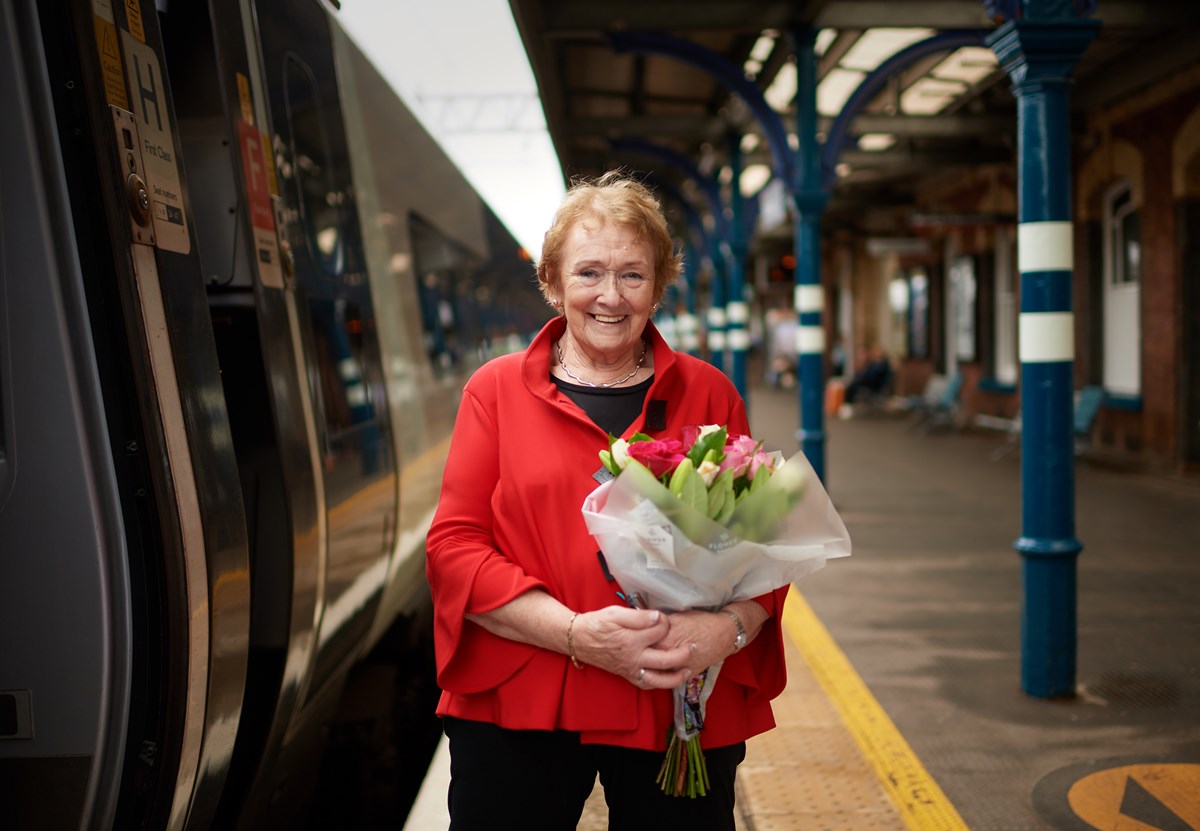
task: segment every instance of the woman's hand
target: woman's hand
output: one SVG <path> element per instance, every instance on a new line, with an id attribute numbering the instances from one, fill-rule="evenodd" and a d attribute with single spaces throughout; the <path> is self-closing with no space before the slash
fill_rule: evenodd
<path id="1" fill-rule="evenodd" d="M 670 630 L 656 646 L 669 650 L 682 648 L 687 650 L 688 658 L 686 667 L 691 675 L 699 674 L 709 667 L 724 661 L 734 650 L 735 625 L 726 614 L 693 610 L 669 614 Z"/>
<path id="2" fill-rule="evenodd" d="M 690 675 L 695 675 L 714 665 L 723 661 L 736 651 L 735 646 L 737 627 L 725 609 L 739 616 L 747 633 L 749 642 L 757 635 L 767 617 L 767 611 L 755 601 L 742 601 L 715 612 L 692 610 L 669 615 L 670 631 L 656 646 L 662 649 L 671 650 L 686 647 L 689 655 L 686 667 Z"/>
<path id="3" fill-rule="evenodd" d="M 687 643 L 663 644 L 673 626 L 666 615 L 658 611 L 633 609 L 614 605 L 596 611 L 579 614 L 574 621 L 572 639 L 575 655 L 582 663 L 594 666 L 625 678 L 643 689 L 661 688 L 668 689 L 678 686 L 690 676 L 691 651 Z"/>

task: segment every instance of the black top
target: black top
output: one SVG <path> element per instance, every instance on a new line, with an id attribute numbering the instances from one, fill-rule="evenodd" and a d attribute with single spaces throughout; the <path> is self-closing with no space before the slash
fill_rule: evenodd
<path id="1" fill-rule="evenodd" d="M 556 386 L 575 403 L 599 426 L 613 436 L 620 436 L 642 411 L 647 393 L 653 382 L 653 374 L 644 381 L 628 387 L 602 388 L 576 384 L 551 376 Z"/>

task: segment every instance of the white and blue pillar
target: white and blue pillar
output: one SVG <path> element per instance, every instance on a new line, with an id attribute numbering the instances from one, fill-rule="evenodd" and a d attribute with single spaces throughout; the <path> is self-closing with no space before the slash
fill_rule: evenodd
<path id="1" fill-rule="evenodd" d="M 727 320 L 726 338 L 730 361 L 730 377 L 743 400 L 748 402 L 747 355 L 750 346 L 749 325 L 749 305 L 746 301 L 744 267 L 747 249 L 743 199 L 741 189 L 742 159 L 739 135 L 731 134 L 728 138 L 730 145 L 731 190 L 730 197 L 731 216 L 729 226 L 730 255 L 728 275 Z"/>
<path id="2" fill-rule="evenodd" d="M 1072 301 L 1073 245 L 1070 172 L 1068 90 L 1070 72 L 1095 34 L 1097 22 L 1063 17 L 1071 10 L 1061 2 L 1026 0 L 1021 19 L 1007 22 L 987 39 L 1012 80 L 1018 108 L 1019 182 L 1018 262 L 1020 277 L 1019 357 L 1021 364 L 1022 416 L 1022 533 L 1014 546 L 1022 557 L 1021 686 L 1027 694 L 1044 699 L 1074 695 L 1076 654 L 1076 559 L 1083 546 L 1075 536 L 1074 456 L 1072 435 L 1074 336 Z"/>
<path id="3" fill-rule="evenodd" d="M 806 457 L 820 479 L 825 482 L 824 367 L 825 335 L 823 323 L 824 295 L 820 272 L 821 247 L 820 235 L 823 212 L 829 196 L 821 177 L 821 156 L 817 139 L 816 81 L 817 77 L 817 57 L 815 51 L 815 29 L 804 27 L 791 32 L 797 68 L 796 118 L 798 145 L 793 173 L 792 195 L 797 211 L 794 233 L 794 250 L 796 261 L 794 276 L 794 302 L 797 315 L 797 341 L 800 423 L 797 438 Z"/>

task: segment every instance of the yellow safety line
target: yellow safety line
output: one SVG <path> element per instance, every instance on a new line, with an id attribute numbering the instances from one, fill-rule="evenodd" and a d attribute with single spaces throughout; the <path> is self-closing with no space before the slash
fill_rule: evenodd
<path id="1" fill-rule="evenodd" d="M 793 585 L 786 602 L 783 626 L 808 663 L 814 675 L 839 712 L 844 722 L 909 828 L 915 831 L 969 831 L 967 827 L 944 793 L 928 773 L 905 740 L 797 589 Z"/>

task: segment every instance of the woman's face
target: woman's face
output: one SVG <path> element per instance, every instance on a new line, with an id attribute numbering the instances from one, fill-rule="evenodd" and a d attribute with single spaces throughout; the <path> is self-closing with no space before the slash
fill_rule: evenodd
<path id="1" fill-rule="evenodd" d="M 562 299 L 568 334 L 576 348 L 599 363 L 618 364 L 632 353 L 639 352 L 641 336 L 656 300 L 653 249 L 648 242 L 637 239 L 633 230 L 597 217 L 586 217 L 575 224 L 566 237 L 561 264 Z"/>

